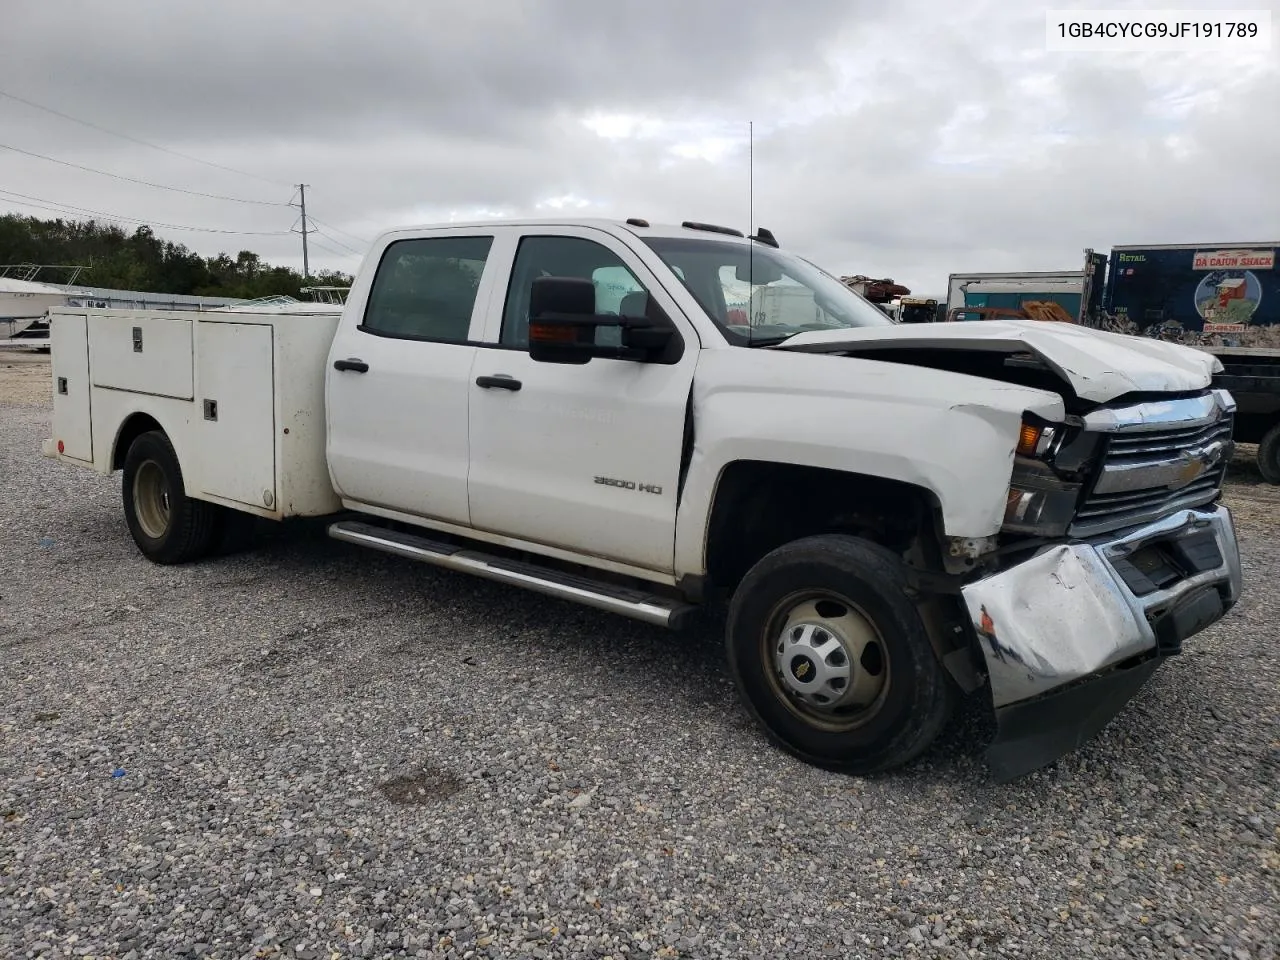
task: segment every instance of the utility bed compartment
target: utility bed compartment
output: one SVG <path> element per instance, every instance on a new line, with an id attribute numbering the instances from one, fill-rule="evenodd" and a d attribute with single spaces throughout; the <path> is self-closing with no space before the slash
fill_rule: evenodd
<path id="1" fill-rule="evenodd" d="M 65 457 L 84 462 L 93 463 L 88 343 L 85 314 L 67 314 L 60 317 L 60 322 L 49 331 L 52 351 L 53 399 L 53 422 L 58 428 L 56 438 L 62 446 L 59 452 Z"/>
<path id="2" fill-rule="evenodd" d="M 50 312 L 54 386 L 54 415 L 50 454 L 90 464 L 105 474 L 122 465 L 129 436 L 156 423 L 166 432 L 178 455 L 187 494 L 271 518 L 332 513 L 341 507 L 331 485 L 325 455 L 325 364 L 339 315 L 116 310 L 59 308 Z"/>
<path id="3" fill-rule="evenodd" d="M 91 323 L 88 328 L 89 342 L 89 359 L 94 386 L 189 400 L 194 396 L 193 355 L 193 319 L 157 315 L 153 312 L 138 312 L 124 315 L 110 323 Z"/>

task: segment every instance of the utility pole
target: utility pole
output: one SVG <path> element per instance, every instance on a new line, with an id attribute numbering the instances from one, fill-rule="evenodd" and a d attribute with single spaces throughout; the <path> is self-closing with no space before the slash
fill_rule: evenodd
<path id="1" fill-rule="evenodd" d="M 304 281 L 309 279 L 309 266 L 307 240 L 308 229 L 305 202 L 305 194 L 306 184 L 299 184 L 301 217 L 301 229 L 303 260 L 303 277 Z"/>

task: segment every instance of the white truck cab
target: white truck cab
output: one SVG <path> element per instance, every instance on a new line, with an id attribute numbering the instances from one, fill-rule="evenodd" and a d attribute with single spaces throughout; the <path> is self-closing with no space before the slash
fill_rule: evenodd
<path id="1" fill-rule="evenodd" d="M 1183 641 L 1222 616 L 1240 597 L 1240 562 L 1230 515 L 1218 498 L 1231 448 L 1232 397 L 1209 386 L 1219 361 L 1201 351 L 1079 328 L 1026 322 L 898 325 L 835 278 L 780 248 L 773 236 L 690 222 L 665 228 L 636 219 L 489 221 L 391 230 L 375 241 L 338 317 L 59 309 L 51 316 L 56 409 L 45 454 L 106 473 L 122 469 L 125 520 L 141 552 L 160 564 L 208 557 L 249 517 L 330 516 L 333 538 L 520 586 L 664 626 L 679 627 L 694 608 L 727 604 L 726 658 L 746 705 L 776 743 L 816 765 L 864 773 L 916 758 L 947 724 L 959 693 L 988 696 L 1000 729 L 986 756 L 998 780 L 1048 764 L 1101 727 Z"/>

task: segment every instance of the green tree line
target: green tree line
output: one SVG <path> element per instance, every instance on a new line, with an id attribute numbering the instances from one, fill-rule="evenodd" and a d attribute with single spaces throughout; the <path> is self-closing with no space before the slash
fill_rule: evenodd
<path id="1" fill-rule="evenodd" d="M 113 224 L 95 221 L 49 220 L 12 214 L 0 216 L 0 264 L 49 264 L 85 266 L 75 282 L 79 285 L 171 294 L 249 298 L 283 294 L 306 300 L 300 288 L 309 285 L 350 285 L 352 276 L 336 271 L 319 271 L 305 282 L 299 270 L 265 263 L 256 252 L 241 250 L 233 257 L 225 253 L 208 258 L 157 236 L 149 226 L 141 226 L 130 233 Z M 41 275 L 40 279 L 65 283 L 63 277 Z"/>

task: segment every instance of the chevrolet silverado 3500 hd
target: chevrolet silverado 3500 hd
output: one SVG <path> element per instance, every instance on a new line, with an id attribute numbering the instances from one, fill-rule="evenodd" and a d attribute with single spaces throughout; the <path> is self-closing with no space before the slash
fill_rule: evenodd
<path id="1" fill-rule="evenodd" d="M 663 626 L 677 626 L 694 607 L 727 599 L 726 658 L 746 706 L 776 743 L 814 764 L 858 773 L 890 768 L 916 758 L 945 726 L 960 692 L 989 696 L 999 727 L 986 756 L 996 779 L 1010 779 L 1051 761 L 1098 731 L 1186 639 L 1223 616 L 1241 595 L 1240 565 L 1231 516 L 1218 500 L 1231 446 L 1233 398 L 1210 385 L 1220 363 L 1206 353 L 1155 341 L 1032 321 L 899 326 L 835 278 L 781 249 L 772 235 L 692 223 L 663 228 L 642 221 L 503 221 L 391 230 L 372 245 L 340 316 L 63 309 L 51 311 L 55 415 L 44 454 L 105 473 L 123 470 L 123 514 L 138 549 L 158 564 L 206 557 L 245 517 L 327 516 L 335 539 L 558 596 Z"/>

